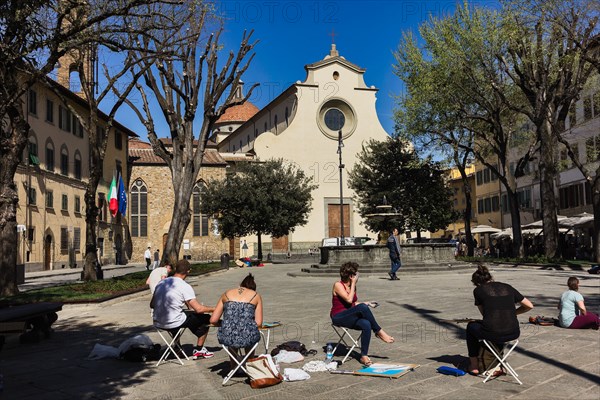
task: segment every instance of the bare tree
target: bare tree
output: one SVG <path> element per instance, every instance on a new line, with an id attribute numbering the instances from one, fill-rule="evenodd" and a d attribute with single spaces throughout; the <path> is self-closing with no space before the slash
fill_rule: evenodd
<path id="1" fill-rule="evenodd" d="M 253 57 L 252 51 L 257 42 L 250 42 L 252 33 L 244 34 L 237 54 L 231 51 L 223 65 L 218 65 L 220 47 L 219 38 L 222 31 L 222 26 L 207 38 L 204 36 L 214 24 L 210 8 L 203 4 L 189 4 L 188 12 L 196 17 L 179 30 L 168 34 L 181 38 L 177 45 L 166 46 L 164 42 L 143 37 L 139 39 L 145 49 L 154 49 L 157 55 L 153 58 L 144 50 L 137 51 L 139 59 L 143 59 L 140 68 L 146 68 L 143 78 L 144 85 L 138 83 L 137 88 L 142 100 L 141 106 L 127 101 L 146 128 L 153 150 L 170 168 L 175 198 L 172 218 L 161 262 L 172 262 L 177 259 L 184 234 L 191 220 L 190 201 L 192 191 L 201 167 L 209 135 L 215 122 L 228 108 L 245 102 L 251 94 L 255 84 L 242 99 L 233 100 L 242 76 L 247 69 Z M 169 130 L 172 146 L 168 148 L 159 140 L 154 118 L 157 114 L 153 108 L 153 99 L 157 103 Z"/>
<path id="2" fill-rule="evenodd" d="M 72 50 L 84 47 L 91 43 L 113 43 L 115 33 L 130 31 L 124 16 L 145 15 L 150 4 L 177 4 L 177 0 L 5 0 L 0 3 L 0 295 L 10 295 L 18 292 L 15 272 L 17 240 L 16 225 L 16 208 L 19 201 L 14 177 L 27 143 L 30 128 L 23 103 L 24 96 L 33 85 L 46 79 L 47 74 L 51 72 L 60 58 Z M 83 13 L 87 18 L 78 18 Z"/>

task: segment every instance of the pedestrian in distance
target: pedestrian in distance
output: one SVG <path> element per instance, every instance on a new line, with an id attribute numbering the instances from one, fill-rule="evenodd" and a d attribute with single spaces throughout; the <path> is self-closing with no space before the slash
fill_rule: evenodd
<path id="1" fill-rule="evenodd" d="M 397 276 L 397 272 L 401 266 L 401 249 L 398 237 L 398 229 L 394 228 L 389 237 L 387 241 L 387 246 L 389 250 L 389 255 L 391 262 L 391 269 L 388 274 L 391 280 L 400 280 Z"/>
<path id="2" fill-rule="evenodd" d="M 155 253 L 154 251 L 154 261 L 152 266 L 152 270 L 158 268 L 160 262 L 159 249 L 156 249 Z"/>
<path id="3" fill-rule="evenodd" d="M 150 266 L 152 261 L 151 247 L 149 245 L 148 247 L 144 253 L 144 255 L 146 263 L 146 269 L 149 270 L 150 270 Z"/>

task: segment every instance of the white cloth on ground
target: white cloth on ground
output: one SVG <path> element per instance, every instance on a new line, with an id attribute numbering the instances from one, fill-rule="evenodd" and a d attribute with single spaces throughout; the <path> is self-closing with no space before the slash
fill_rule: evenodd
<path id="1" fill-rule="evenodd" d="M 302 369 L 307 372 L 322 372 L 336 370 L 337 368 L 337 362 L 333 361 L 329 363 L 319 360 L 314 360 L 305 364 Z"/>
<path id="2" fill-rule="evenodd" d="M 284 381 L 289 382 L 294 381 L 298 381 L 310 379 L 310 375 L 306 372 L 301 369 L 289 368 L 285 368 L 283 373 Z"/>

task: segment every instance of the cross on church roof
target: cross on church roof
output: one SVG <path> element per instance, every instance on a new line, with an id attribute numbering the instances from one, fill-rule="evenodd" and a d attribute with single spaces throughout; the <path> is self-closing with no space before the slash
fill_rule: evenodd
<path id="1" fill-rule="evenodd" d="M 329 37 L 330 35 L 332 39 L 332 44 L 336 43 L 335 42 L 335 36 L 339 35 L 337 34 L 336 34 L 333 28 L 332 29 L 331 33 L 329 33 Z"/>

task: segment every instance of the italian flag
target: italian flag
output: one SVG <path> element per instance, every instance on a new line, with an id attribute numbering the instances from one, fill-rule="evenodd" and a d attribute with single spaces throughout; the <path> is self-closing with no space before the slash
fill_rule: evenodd
<path id="1" fill-rule="evenodd" d="M 116 216 L 118 209 L 118 202 L 117 193 L 116 180 L 114 176 L 112 181 L 107 195 L 107 199 L 109 204 L 109 209 L 113 217 L 117 217 Z"/>

